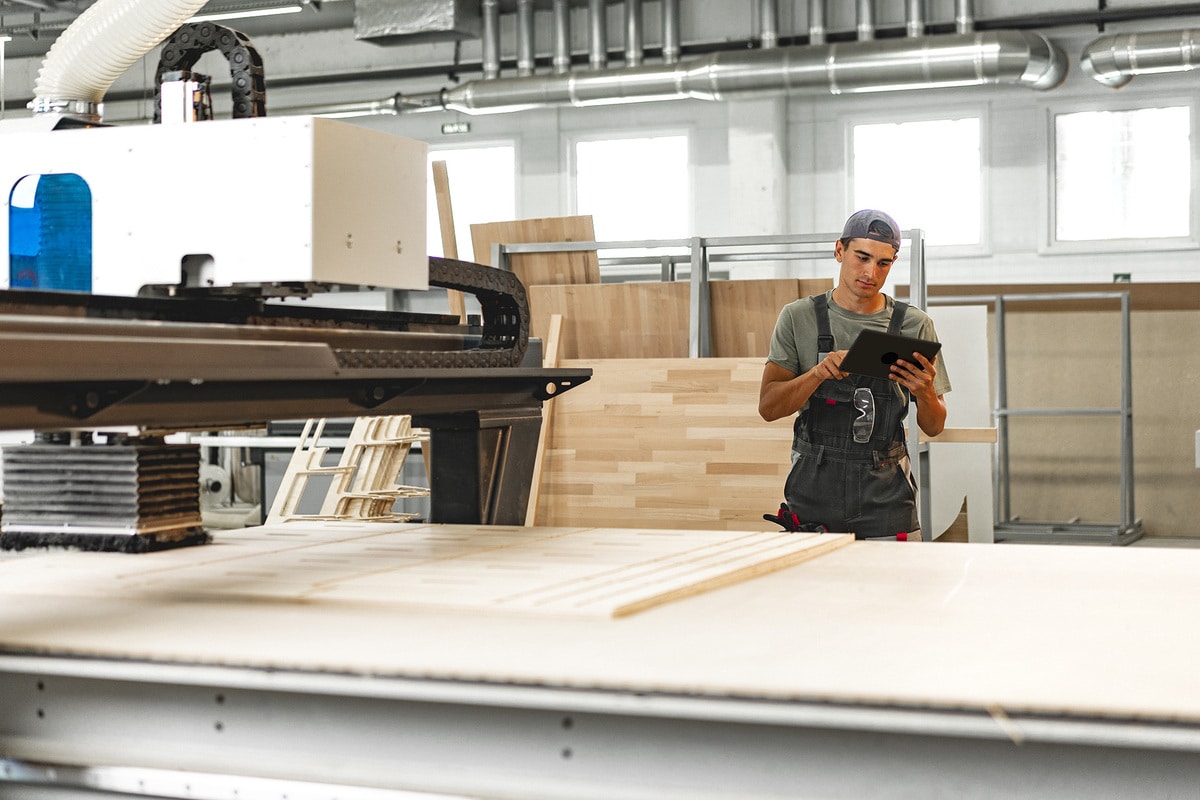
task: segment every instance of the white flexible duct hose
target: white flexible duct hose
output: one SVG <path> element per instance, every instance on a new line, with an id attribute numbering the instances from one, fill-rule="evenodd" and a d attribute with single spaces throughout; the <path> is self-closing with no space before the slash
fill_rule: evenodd
<path id="1" fill-rule="evenodd" d="M 113 82 L 140 58 L 165 39 L 204 5 L 208 0 L 98 0 L 74 21 L 54 43 L 43 62 L 35 87 L 35 107 L 42 101 L 81 101 L 99 103 Z"/>

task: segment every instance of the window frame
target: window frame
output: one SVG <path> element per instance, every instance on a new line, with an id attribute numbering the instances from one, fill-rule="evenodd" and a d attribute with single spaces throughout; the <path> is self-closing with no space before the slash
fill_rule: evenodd
<path id="1" fill-rule="evenodd" d="M 1200 161 L 1198 157 L 1197 103 L 1185 93 L 1166 93 L 1152 97 L 1118 99 L 1104 103 L 1084 99 L 1046 103 L 1044 109 L 1045 182 L 1042 197 L 1042 217 L 1044 226 L 1039 237 L 1038 252 L 1042 255 L 1076 255 L 1156 251 L 1161 252 L 1200 249 L 1200 228 L 1197 224 L 1197 212 L 1200 207 Z M 1127 238 L 1094 240 L 1057 240 L 1057 140 L 1056 119 L 1059 115 L 1083 112 L 1124 112 L 1168 107 L 1184 107 L 1188 108 L 1190 157 L 1189 233 L 1184 237 Z"/>
<path id="2" fill-rule="evenodd" d="M 979 120 L 979 226 L 980 238 L 976 244 L 938 244 L 925 240 L 926 253 L 933 253 L 942 258 L 970 257 L 988 255 L 991 251 L 991 193 L 989 169 L 991 120 L 988 106 L 984 104 L 969 104 L 933 112 L 901 110 L 884 107 L 843 117 L 846 209 L 842 219 L 855 211 L 855 166 L 854 131 L 856 126 L 874 124 L 902 124 L 945 121 L 974 118 Z M 906 231 L 919 229 L 927 234 L 927 229 L 907 222 L 902 215 L 898 220 Z"/>

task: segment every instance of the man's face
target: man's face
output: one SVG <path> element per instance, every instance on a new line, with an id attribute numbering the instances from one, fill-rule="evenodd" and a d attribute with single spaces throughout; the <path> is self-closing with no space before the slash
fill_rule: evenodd
<path id="1" fill-rule="evenodd" d="M 839 279 L 841 284 L 859 299 L 869 300 L 879 294 L 887 278 L 891 267 L 897 258 L 897 252 L 892 245 L 871 239 L 857 238 L 851 240 L 845 246 L 840 239 L 835 243 L 835 258 L 841 265 Z"/>

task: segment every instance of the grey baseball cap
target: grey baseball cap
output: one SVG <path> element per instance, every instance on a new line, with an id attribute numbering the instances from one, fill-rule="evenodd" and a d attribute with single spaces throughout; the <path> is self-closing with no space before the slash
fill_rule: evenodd
<path id="1" fill-rule="evenodd" d="M 900 227 L 892 217 L 886 213 L 875 209 L 864 209 L 856 212 L 849 217 L 845 224 L 841 239 L 866 238 L 890 244 L 899 252 L 900 246 Z"/>

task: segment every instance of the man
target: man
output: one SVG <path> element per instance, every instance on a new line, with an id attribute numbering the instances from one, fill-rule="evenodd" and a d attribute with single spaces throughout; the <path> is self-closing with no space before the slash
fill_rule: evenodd
<path id="1" fill-rule="evenodd" d="M 942 432 L 947 414 L 943 396 L 951 388 L 939 354 L 934 364 L 918 352 L 894 362 L 887 380 L 842 372 L 842 360 L 860 330 L 870 328 L 936 341 L 933 323 L 925 312 L 894 300 L 881 291 L 900 250 L 900 229 L 892 217 L 878 210 L 862 210 L 849 217 L 833 252 L 840 268 L 836 287 L 829 292 L 792 302 L 783 308 L 777 321 L 760 387 L 759 414 L 768 422 L 799 413 L 794 425 L 791 469 L 785 484 L 786 512 L 794 513 L 799 523 L 842 532 L 854 532 L 859 539 L 920 539 L 915 486 L 911 476 L 904 426 L 910 396 L 916 404 L 918 425 L 929 436 Z"/>

